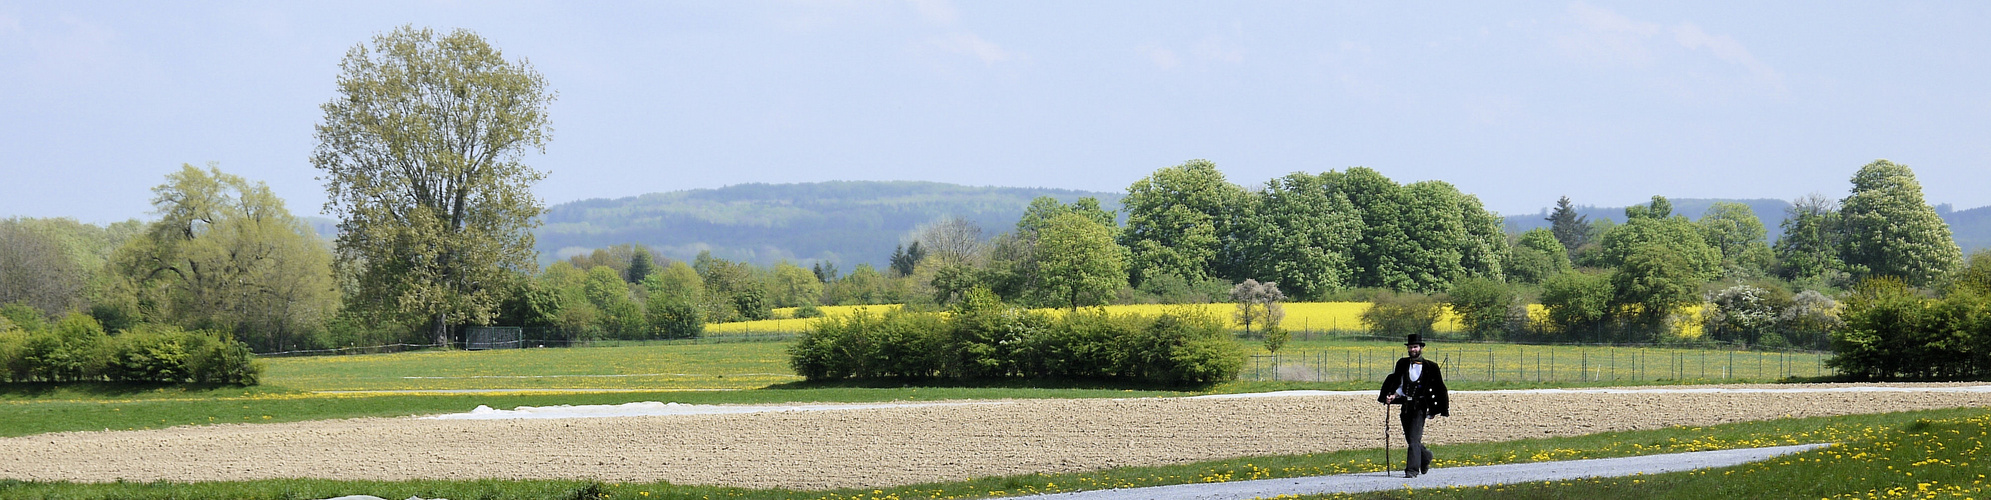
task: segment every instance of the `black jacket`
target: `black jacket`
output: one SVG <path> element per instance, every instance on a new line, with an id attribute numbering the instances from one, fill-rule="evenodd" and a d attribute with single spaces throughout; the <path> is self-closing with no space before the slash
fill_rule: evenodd
<path id="1" fill-rule="evenodd" d="M 1423 408 L 1426 415 L 1449 416 L 1449 395 L 1437 363 L 1427 360 L 1419 360 L 1423 366 L 1418 382 L 1412 383 L 1405 393 L 1411 396 L 1410 403 L 1418 405 Z M 1396 392 L 1408 377 L 1408 369 L 1412 360 L 1407 357 L 1398 360 L 1392 373 L 1386 377 L 1378 397 L 1378 402 L 1386 402 L 1388 397 Z"/>

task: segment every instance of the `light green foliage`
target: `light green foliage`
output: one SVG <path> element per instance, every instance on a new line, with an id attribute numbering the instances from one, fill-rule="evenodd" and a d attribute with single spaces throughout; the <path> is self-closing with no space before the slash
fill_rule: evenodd
<path id="1" fill-rule="evenodd" d="M 1787 312 L 1794 306 L 1793 295 L 1781 287 L 1740 283 L 1708 294 L 1707 303 L 1702 310 L 1704 332 L 1715 340 L 1751 345 L 1762 344 L 1789 344 L 1779 333 Z"/>
<path id="2" fill-rule="evenodd" d="M 1505 244 L 1500 219 L 1484 210 L 1476 198 L 1462 193 L 1449 184 L 1438 181 L 1423 181 L 1404 186 L 1402 191 L 1406 204 L 1403 211 L 1402 226 L 1408 245 L 1401 259 L 1413 290 L 1429 292 L 1445 289 L 1456 279 L 1472 276 L 1499 279 L 1503 277 L 1501 259 Z"/>
<path id="3" fill-rule="evenodd" d="M 560 329 L 579 339 L 601 338 L 603 330 L 601 323 L 602 312 L 589 298 L 585 288 L 589 272 L 580 270 L 565 261 L 552 263 L 539 277 L 542 287 L 552 292 L 557 298 L 559 312 L 554 322 Z"/>
<path id="4" fill-rule="evenodd" d="M 57 239 L 19 219 L 0 220 L 0 303 L 19 303 L 33 307 L 45 315 L 57 314 L 71 310 L 79 301 L 86 276 L 85 271 L 70 257 Z"/>
<path id="5" fill-rule="evenodd" d="M 1510 311 L 1516 304 L 1518 296 L 1514 289 L 1503 282 L 1487 278 L 1474 277 L 1460 280 L 1453 285 L 1447 296 L 1446 302 L 1454 313 L 1460 317 L 1461 324 L 1474 340 L 1499 338 L 1507 329 Z M 1561 247 L 1551 239 L 1551 243 Z"/>
<path id="6" fill-rule="evenodd" d="M 668 338 L 695 337 L 703 333 L 705 321 L 704 311 L 700 307 L 704 293 L 703 281 L 690 264 L 674 261 L 668 266 L 647 276 L 642 284 L 647 291 L 646 308 L 645 312 L 651 329 L 655 334 Z"/>
<path id="7" fill-rule="evenodd" d="M 1386 291 L 1373 297 L 1371 307 L 1362 313 L 1361 321 L 1372 335 L 1401 336 L 1411 334 L 1430 335 L 1434 330 L 1434 325 L 1442 314 L 1441 304 L 1428 295 L 1413 293 L 1396 293 Z"/>
<path id="8" fill-rule="evenodd" d="M 892 303 L 896 298 L 887 277 L 869 264 L 858 264 L 851 273 L 826 287 L 826 294 L 829 298 L 829 305 L 863 305 Z"/>
<path id="9" fill-rule="evenodd" d="M 511 61 L 471 31 L 459 30 L 443 34 L 406 25 L 351 49 L 341 63 L 336 96 L 321 106 L 325 116 L 316 129 L 312 165 L 323 173 L 327 191 L 326 210 L 341 220 L 337 264 L 352 285 L 349 304 L 376 315 L 430 323 L 435 342 L 446 343 L 449 324 L 486 324 L 494 316 L 507 274 L 535 267 L 532 230 L 544 208 L 529 188 L 544 176 L 521 161 L 527 150 L 542 150 L 552 135 L 545 111 L 554 97 L 542 76 L 523 60 Z"/>
<path id="10" fill-rule="evenodd" d="M 114 257 L 112 268 L 133 296 L 127 300 L 144 320 L 186 328 L 224 331 L 257 348 L 274 350 L 297 346 L 301 339 L 317 334 L 337 311 L 339 298 L 332 278 L 331 255 L 310 228 L 291 214 L 266 185 L 226 173 L 212 166 L 205 170 L 184 164 L 181 170 L 167 176 L 167 182 L 154 188 L 153 206 L 160 217 L 142 236 L 129 240 Z"/>
<path id="11" fill-rule="evenodd" d="M 1629 221 L 1614 228 L 1603 236 L 1599 259 L 1605 267 L 1623 267 L 1635 252 L 1646 245 L 1658 245 L 1662 249 L 1654 251 L 1672 254 L 1683 261 L 1694 277 L 1703 281 L 1715 280 L 1721 273 L 1721 255 L 1713 248 L 1709 246 L 1696 225 L 1682 216 L 1656 216 L 1652 214 L 1670 213 L 1670 204 L 1663 197 L 1655 196 L 1652 205 L 1660 207 L 1636 206 L 1626 208 Z"/>
<path id="12" fill-rule="evenodd" d="M 1230 234 L 1227 216 L 1243 193 L 1243 189 L 1229 183 L 1210 161 L 1193 160 L 1178 166 L 1161 169 L 1131 185 L 1122 203 L 1128 217 L 1126 229 L 1119 234 L 1120 243 L 1131 253 L 1130 265 L 1133 283 L 1139 284 L 1149 276 L 1167 273 L 1194 280 L 1216 276 L 1223 250 L 1222 236 Z"/>
<path id="13" fill-rule="evenodd" d="M 1074 309 L 1083 306 L 1104 305 L 1128 280 L 1127 251 L 1114 242 L 1112 230 L 1095 219 L 1079 213 L 1067 213 L 1050 218 L 1041 229 L 1036 249 L 1042 292 L 1048 297 L 1054 297 L 1056 302 Z"/>
<path id="14" fill-rule="evenodd" d="M 1877 159 L 1860 169 L 1852 179 L 1852 194 L 1840 203 L 1844 235 L 1842 258 L 1854 271 L 1854 278 L 1869 276 L 1897 276 L 1913 286 L 1924 286 L 1936 283 L 1961 266 L 1961 251 L 1953 240 L 1949 227 L 1924 200 L 1920 184 L 1907 166 Z"/>
<path id="15" fill-rule="evenodd" d="M 704 294 L 701 306 L 707 320 L 713 322 L 732 321 L 737 318 L 750 320 L 765 319 L 771 316 L 771 304 L 767 296 L 767 285 L 750 264 L 732 261 L 713 256 L 708 252 L 701 252 L 693 261 L 692 265 L 703 281 Z"/>
<path id="16" fill-rule="evenodd" d="M 1610 315 L 1614 293 L 1611 273 L 1571 271 L 1553 276 L 1543 282 L 1540 301 L 1546 310 L 1550 327 L 1567 336 L 1595 332 Z"/>
<path id="17" fill-rule="evenodd" d="M 1354 283 L 1353 257 L 1349 251 L 1362 237 L 1362 219 L 1347 198 L 1330 185 L 1331 176 L 1294 173 L 1269 181 L 1263 190 L 1241 200 L 1239 228 L 1243 255 L 1241 265 L 1246 275 L 1288 284 L 1297 296 L 1312 298 L 1344 289 Z"/>
<path id="18" fill-rule="evenodd" d="M 772 275 L 773 307 L 797 307 L 820 304 L 823 294 L 823 285 L 810 270 L 783 261 L 775 266 Z"/>
<path id="19" fill-rule="evenodd" d="M 610 338 L 637 339 L 646 337 L 646 319 L 640 307 L 631 295 L 629 287 L 618 273 L 607 267 L 595 267 L 587 272 L 582 288 L 589 303 L 602 313 L 597 320 Z"/>
<path id="20" fill-rule="evenodd" d="M 1748 205 L 1731 202 L 1715 202 L 1705 213 L 1697 223 L 1706 244 L 1720 254 L 1724 276 L 1736 278 L 1762 276 L 1771 263 L 1773 255 L 1767 243 L 1767 230 Z"/>
<path id="21" fill-rule="evenodd" d="M 673 261 L 665 268 L 646 277 L 642 283 L 650 297 L 662 295 L 672 296 L 695 303 L 700 300 L 705 291 L 702 279 L 692 266 L 683 262 Z"/>
<path id="22" fill-rule="evenodd" d="M 1563 244 L 1556 239 L 1552 230 L 1545 228 L 1537 228 L 1521 234 L 1511 249 L 1508 260 L 1503 267 L 1509 278 L 1522 283 L 1539 283 L 1551 277 L 1572 269 L 1572 264 Z"/>

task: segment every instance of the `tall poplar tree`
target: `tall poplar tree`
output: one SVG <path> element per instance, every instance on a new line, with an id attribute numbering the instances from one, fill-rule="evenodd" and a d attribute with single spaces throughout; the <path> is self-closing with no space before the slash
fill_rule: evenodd
<path id="1" fill-rule="evenodd" d="M 552 134 L 545 109 L 555 97 L 540 74 L 525 59 L 509 60 L 477 34 L 461 29 L 445 34 L 405 25 L 352 48 L 341 62 L 336 97 L 324 104 L 312 160 L 327 188 L 326 211 L 341 219 L 336 263 L 353 288 L 349 303 L 372 315 L 431 325 L 435 343 L 446 344 L 451 324 L 482 324 L 491 319 L 509 280 L 537 265 L 531 231 L 545 207 L 529 190 L 544 175 L 522 161 L 527 150 L 543 151 Z"/>

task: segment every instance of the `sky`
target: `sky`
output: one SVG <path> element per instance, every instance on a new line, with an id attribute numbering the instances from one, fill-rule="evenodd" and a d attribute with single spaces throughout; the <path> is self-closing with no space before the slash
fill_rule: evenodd
<path id="1" fill-rule="evenodd" d="M 406 0 L 382 2 L 52 2 L 0 0 L 0 217 L 70 217 L 93 223 L 152 218 L 151 189 L 183 164 L 208 165 L 267 184 L 299 216 L 324 213 L 325 189 L 308 159 L 342 59 L 350 49 L 398 26 L 472 30 L 512 59 L 528 60 L 559 96 L 549 108 L 554 139 L 525 161 L 547 175 L 533 190 L 546 204 L 750 183 L 898 180 L 1119 192 L 1158 169 L 1207 158 L 1232 182 L 1249 187 L 1288 173 L 1370 167 L 1399 182 L 1445 180 L 1502 214 L 1535 213 L 1565 195 L 1581 205 L 1618 206 L 1643 202 L 1655 194 L 1676 198 L 1794 198 L 1814 192 L 1843 198 L 1858 167 L 1882 157 L 1914 168 L 1929 202 L 1966 210 L 1991 201 L 1991 2 L 1176 2 L 1158 1 L 490 2 Z"/>

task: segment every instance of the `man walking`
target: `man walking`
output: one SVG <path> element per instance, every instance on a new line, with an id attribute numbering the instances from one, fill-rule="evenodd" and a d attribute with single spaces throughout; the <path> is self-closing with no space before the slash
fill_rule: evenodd
<path id="1" fill-rule="evenodd" d="M 1434 416 L 1449 416 L 1448 394 L 1438 365 L 1421 357 L 1425 344 L 1418 334 L 1410 334 L 1406 342 L 1407 356 L 1398 360 L 1392 373 L 1386 377 L 1377 400 L 1385 404 L 1401 404 L 1400 416 L 1408 451 L 1404 477 L 1411 478 L 1427 472 L 1433 459 L 1431 452 L 1423 445 L 1422 440 L 1425 421 Z"/>

